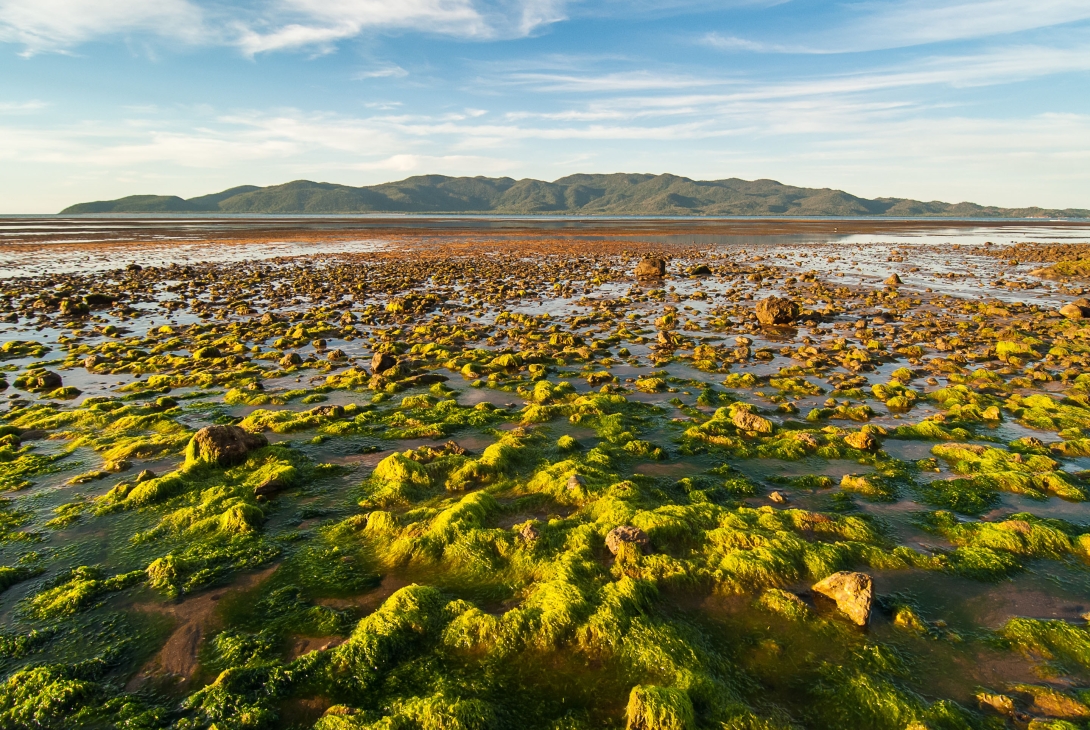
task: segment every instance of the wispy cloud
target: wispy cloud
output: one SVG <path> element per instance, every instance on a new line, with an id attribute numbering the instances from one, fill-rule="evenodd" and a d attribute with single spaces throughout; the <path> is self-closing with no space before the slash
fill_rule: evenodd
<path id="1" fill-rule="evenodd" d="M 209 33 L 204 28 L 201 9 L 186 0 L 0 0 L 0 41 L 22 45 L 26 54 L 44 51 L 66 50 L 90 39 L 137 32 L 152 33 L 194 43 L 203 41 Z"/>
<path id="2" fill-rule="evenodd" d="M 378 78 L 401 78 L 408 75 L 408 71 L 401 67 L 395 64 L 390 64 L 375 68 L 357 72 L 351 77 L 355 80 L 362 80 Z"/>

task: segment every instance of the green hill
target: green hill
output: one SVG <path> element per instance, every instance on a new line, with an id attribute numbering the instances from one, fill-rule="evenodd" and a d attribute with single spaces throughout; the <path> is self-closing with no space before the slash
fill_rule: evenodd
<path id="1" fill-rule="evenodd" d="M 807 216 L 968 217 L 1090 217 L 1090 209 L 1003 208 L 966 203 L 926 202 L 894 198 L 864 199 L 839 190 L 794 187 L 771 180 L 748 181 L 735 178 L 711 181 L 697 181 L 669 174 L 616 174 L 575 174 L 552 182 L 525 179 L 424 175 L 372 186 L 358 187 L 301 180 L 268 187 L 243 186 L 186 200 L 176 196 L 137 195 L 113 200 L 77 204 L 63 210 L 62 214 L 218 212 L 248 214 L 436 213 L 553 214 L 606 215 Z"/>

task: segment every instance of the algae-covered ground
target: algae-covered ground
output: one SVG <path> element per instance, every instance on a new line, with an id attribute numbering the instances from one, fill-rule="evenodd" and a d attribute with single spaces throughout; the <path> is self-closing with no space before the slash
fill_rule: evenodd
<path id="1" fill-rule="evenodd" d="M 465 235 L 305 257 L 135 265 L 91 274 L 59 273 L 7 278 L 0 288 L 0 491 L 0 728 L 268 728 L 476 730 L 859 728 L 1073 728 L 1090 726 L 1090 372 L 1090 313 L 1076 284 L 1040 284 L 995 246 L 957 252 L 935 243 L 854 248 L 802 243 L 666 244 L 629 236 L 556 239 Z M 858 626 L 810 586 L 839 570 L 871 575 L 876 597 L 868 626 Z M 193 434 L 209 425 L 231 425 L 263 436 L 235 460 L 211 460 Z M 772 295 L 795 301 L 798 317 L 790 326 L 761 326 L 755 304 Z M 665 279 L 636 280 L 632 271 L 648 255 L 667 260 Z M 857 265 L 904 278 L 859 284 Z M 606 542 L 619 526 L 641 539 Z"/>

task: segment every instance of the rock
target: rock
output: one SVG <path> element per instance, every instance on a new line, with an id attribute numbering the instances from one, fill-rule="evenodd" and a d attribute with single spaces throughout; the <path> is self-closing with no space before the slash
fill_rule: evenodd
<path id="1" fill-rule="evenodd" d="M 1086 306 L 1081 305 L 1079 302 L 1085 302 L 1085 299 L 1081 299 L 1074 302 L 1067 304 L 1060 308 L 1059 313 L 1069 320 L 1078 320 L 1090 316 L 1090 305 Z"/>
<path id="2" fill-rule="evenodd" d="M 846 443 L 853 448 L 865 451 L 870 451 L 875 449 L 878 445 L 877 440 L 870 433 L 863 431 L 856 431 L 843 438 Z"/>
<path id="3" fill-rule="evenodd" d="M 84 366 L 87 370 L 92 370 L 96 367 L 104 362 L 104 359 L 100 356 L 96 354 L 91 354 L 86 357 L 83 362 Z"/>
<path id="4" fill-rule="evenodd" d="M 244 460 L 249 452 L 268 445 L 268 439 L 262 434 L 254 434 L 234 425 L 214 425 L 202 428 L 193 436 L 186 450 L 186 461 L 213 463 L 222 466 L 228 466 L 239 463 Z"/>
<path id="5" fill-rule="evenodd" d="M 327 346 L 327 341 L 324 339 L 316 339 L 311 342 L 312 346 L 319 350 L 324 350 Z"/>
<path id="6" fill-rule="evenodd" d="M 774 429 L 774 425 L 771 421 L 745 409 L 736 409 L 732 415 L 732 423 L 742 431 L 753 432 L 764 434 L 771 434 Z"/>
<path id="7" fill-rule="evenodd" d="M 868 623 L 873 602 L 873 583 L 871 577 L 865 573 L 846 571 L 839 571 L 811 586 L 814 592 L 832 599 L 836 602 L 838 609 L 859 626 L 864 626 Z"/>
<path id="8" fill-rule="evenodd" d="M 396 357 L 388 353 L 375 352 L 371 362 L 371 369 L 373 374 L 381 374 L 393 368 L 398 364 Z"/>
<path id="9" fill-rule="evenodd" d="M 892 273 L 884 282 L 885 286 L 894 287 L 904 284 L 900 278 L 897 273 Z"/>
<path id="10" fill-rule="evenodd" d="M 345 360 L 347 357 L 346 353 L 340 349 L 334 349 L 327 354 L 327 360 L 332 362 Z"/>
<path id="11" fill-rule="evenodd" d="M 540 531 L 532 522 L 527 522 L 518 533 L 518 537 L 521 541 L 529 543 L 539 539 L 540 535 Z"/>
<path id="12" fill-rule="evenodd" d="M 649 540 L 645 532 L 636 527 L 628 525 L 623 525 L 615 528 L 608 533 L 605 540 L 606 546 L 612 554 L 616 555 L 619 550 L 622 543 L 628 543 L 637 545 L 641 551 L 645 550 L 649 544 Z"/>
<path id="13" fill-rule="evenodd" d="M 15 386 L 22 389 L 30 392 L 51 391 L 56 389 L 62 387 L 63 383 L 61 376 L 56 372 L 40 369 L 34 369 L 28 371 L 14 381 Z"/>
<path id="14" fill-rule="evenodd" d="M 574 491 L 582 490 L 586 484 L 586 480 L 581 475 L 573 474 L 568 478 L 566 485 L 567 490 Z"/>
<path id="15" fill-rule="evenodd" d="M 219 349 L 213 346 L 208 346 L 200 348 L 193 352 L 193 359 L 201 360 L 206 359 L 214 359 L 222 357 Z"/>
<path id="16" fill-rule="evenodd" d="M 28 429 L 20 433 L 19 436 L 20 441 L 25 442 L 38 440 L 46 438 L 48 436 L 48 432 L 42 429 Z"/>
<path id="17" fill-rule="evenodd" d="M 135 480 L 137 484 L 156 478 L 156 474 L 152 470 L 144 469 L 137 475 Z"/>
<path id="18" fill-rule="evenodd" d="M 1015 706 L 1013 700 L 1008 696 L 1001 694 L 993 694 L 985 692 L 981 692 L 976 695 L 976 698 L 982 708 L 989 708 L 1002 715 L 1013 715 L 1015 711 Z"/>
<path id="19" fill-rule="evenodd" d="M 785 504 L 789 501 L 786 495 L 779 491 L 774 491 L 769 494 L 769 499 L 773 502 L 779 504 Z"/>
<path id="20" fill-rule="evenodd" d="M 126 266 L 126 270 L 130 272 L 137 273 L 141 271 L 143 267 L 139 265 L 134 262 Z"/>
<path id="21" fill-rule="evenodd" d="M 343 406 L 339 405 L 328 405 L 324 406 L 320 406 L 310 410 L 311 413 L 318 416 L 338 418 L 343 417 L 345 411 Z"/>
<path id="22" fill-rule="evenodd" d="M 689 276 L 707 276 L 712 274 L 711 269 L 707 265 L 701 264 L 691 268 L 688 272 Z"/>
<path id="23" fill-rule="evenodd" d="M 792 300 L 771 296 L 759 302 L 756 307 L 756 314 L 760 323 L 764 325 L 785 325 L 793 322 L 800 316 L 800 310 L 798 304 Z"/>
<path id="24" fill-rule="evenodd" d="M 287 368 L 301 365 L 303 361 L 302 357 L 297 353 L 292 352 L 286 354 L 280 359 L 279 364 L 282 368 Z"/>
<path id="25" fill-rule="evenodd" d="M 665 276 L 666 272 L 666 263 L 663 259 L 651 258 L 641 260 L 635 269 L 635 275 L 638 279 L 647 278 L 661 278 Z"/>
<path id="26" fill-rule="evenodd" d="M 260 321 L 261 325 L 269 325 L 275 323 L 277 319 L 276 315 L 272 313 L 266 312 L 262 317 Z"/>
<path id="27" fill-rule="evenodd" d="M 265 499 L 285 489 L 289 486 L 283 479 L 274 476 L 267 479 L 254 488 L 254 496 L 260 499 Z"/>

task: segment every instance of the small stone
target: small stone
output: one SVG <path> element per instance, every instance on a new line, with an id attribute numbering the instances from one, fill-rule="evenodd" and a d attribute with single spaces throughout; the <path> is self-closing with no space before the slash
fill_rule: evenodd
<path id="1" fill-rule="evenodd" d="M 884 282 L 885 286 L 894 287 L 904 284 L 897 273 L 892 273 Z"/>
<path id="2" fill-rule="evenodd" d="M 577 474 L 573 474 L 568 478 L 566 485 L 567 490 L 572 491 L 578 491 L 583 489 L 586 484 L 585 478 Z"/>
<path id="3" fill-rule="evenodd" d="M 287 368 L 301 365 L 303 361 L 301 356 L 297 353 L 293 352 L 284 355 L 280 360 L 279 363 L 282 368 Z"/>
<path id="4" fill-rule="evenodd" d="M 789 501 L 786 495 L 779 491 L 774 491 L 769 494 L 769 499 L 773 502 L 779 504 L 785 504 Z"/>
<path id="5" fill-rule="evenodd" d="M 540 531 L 532 522 L 527 522 L 518 533 L 518 537 L 521 541 L 529 543 L 539 539 L 540 535 Z"/>
<path id="6" fill-rule="evenodd" d="M 135 480 L 137 484 L 156 478 L 156 474 L 151 470 L 146 469 L 143 470 L 137 475 Z"/>
<path id="7" fill-rule="evenodd" d="M 649 544 L 649 540 L 645 532 L 636 527 L 628 525 L 623 525 L 615 528 L 608 533 L 605 540 L 606 546 L 612 554 L 616 555 L 619 550 L 622 543 L 627 543 L 634 544 L 639 547 L 641 551 L 645 550 Z"/>
<path id="8" fill-rule="evenodd" d="M 831 575 L 811 587 L 814 592 L 832 599 L 836 602 L 838 609 L 859 626 L 864 626 L 868 623 L 873 602 L 873 582 L 870 576 L 864 573 L 847 571 L 841 571 Z"/>

